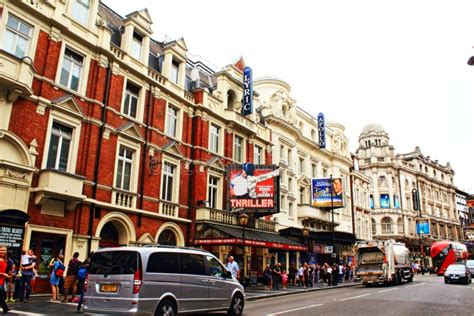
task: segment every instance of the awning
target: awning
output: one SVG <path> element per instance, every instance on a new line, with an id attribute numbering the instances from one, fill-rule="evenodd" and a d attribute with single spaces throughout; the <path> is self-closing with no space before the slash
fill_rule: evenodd
<path id="1" fill-rule="evenodd" d="M 331 231 L 317 231 L 319 232 L 310 231 L 307 239 L 314 240 L 319 243 L 332 244 L 332 236 L 333 236 Z M 349 233 L 345 232 L 335 231 L 334 234 L 334 242 L 340 244 L 354 244 L 356 239 L 354 234 Z M 303 234 L 301 229 L 291 227 L 281 230 L 280 229 L 280 234 L 284 236 L 290 236 L 295 237 L 304 238 Z"/>
<path id="2" fill-rule="evenodd" d="M 22 226 L 31 218 L 28 214 L 23 211 L 14 209 L 6 209 L 8 210 L 4 210 L 0 211 L 0 223 L 18 225 L 22 225 Z"/>
<path id="3" fill-rule="evenodd" d="M 229 226 L 211 223 L 206 223 L 210 227 L 216 229 L 228 236 L 223 238 L 215 238 L 195 239 L 195 245 L 225 245 L 232 244 L 280 249 L 302 251 L 306 251 L 306 246 L 281 236 L 277 233 L 273 233 L 252 229 L 245 228 L 245 241 L 243 238 L 243 230 L 241 227 Z"/>

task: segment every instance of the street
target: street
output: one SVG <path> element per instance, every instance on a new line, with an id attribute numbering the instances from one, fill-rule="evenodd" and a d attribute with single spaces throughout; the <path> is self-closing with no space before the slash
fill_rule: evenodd
<path id="1" fill-rule="evenodd" d="M 391 315 L 472 315 L 474 304 L 472 300 L 474 293 L 474 285 L 450 284 L 444 284 L 443 278 L 429 275 L 415 277 L 414 283 L 407 283 L 400 286 L 377 286 L 369 287 L 359 286 L 301 293 L 271 298 L 259 299 L 247 302 L 244 312 L 245 316 L 261 315 Z M 46 297 L 33 299 L 29 304 L 15 303 L 10 305 L 14 310 L 10 313 L 14 315 L 71 315 L 75 314 L 76 305 L 71 303 L 65 304 L 49 301 Z M 223 313 L 213 313 L 218 315 Z"/>

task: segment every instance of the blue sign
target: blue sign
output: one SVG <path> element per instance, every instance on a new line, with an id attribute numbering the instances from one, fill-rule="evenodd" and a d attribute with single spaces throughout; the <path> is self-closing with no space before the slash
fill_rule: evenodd
<path id="1" fill-rule="evenodd" d="M 318 126 L 319 142 L 319 147 L 322 148 L 326 148 L 325 129 L 325 124 L 324 115 L 323 113 L 319 113 L 317 118 L 318 122 Z"/>
<path id="2" fill-rule="evenodd" d="M 416 219 L 416 234 L 419 235 L 429 235 L 430 233 L 430 223 L 428 219 L 424 219 L 418 218 L 420 219 Z"/>
<path id="3" fill-rule="evenodd" d="M 243 88 L 242 111 L 242 115 L 248 115 L 252 113 L 253 111 L 253 90 L 252 73 L 252 69 L 249 67 L 245 67 L 244 70 L 243 75 L 244 73 L 243 80 Z"/>
<path id="4" fill-rule="evenodd" d="M 311 202 L 313 207 L 322 208 L 337 208 L 344 207 L 343 197 L 342 182 L 342 178 L 337 178 L 329 179 L 325 178 L 323 179 L 312 179 L 312 187 Z"/>
<path id="5" fill-rule="evenodd" d="M 381 208 L 387 209 L 390 208 L 390 198 L 388 194 L 380 194 L 380 204 Z"/>

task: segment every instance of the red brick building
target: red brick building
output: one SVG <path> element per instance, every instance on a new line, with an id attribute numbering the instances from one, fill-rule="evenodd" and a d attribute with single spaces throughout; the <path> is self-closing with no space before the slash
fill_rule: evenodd
<path id="1" fill-rule="evenodd" d="M 200 62 L 187 59 L 187 46 L 183 39 L 165 43 L 152 39 L 151 19 L 146 9 L 122 17 L 98 1 L 54 1 L 6 1 L 0 5 L 1 30 L 0 35 L 0 181 L 0 225 L 10 233 L 0 236 L 0 241 L 16 250 L 32 248 L 39 258 L 39 290 L 46 289 L 48 274 L 47 264 L 52 257 L 62 253 L 69 259 L 74 251 L 79 251 L 81 260 L 98 247 L 156 243 L 182 246 L 195 244 L 195 237 L 202 239 L 228 237 L 224 229 L 237 225 L 237 216 L 226 212 L 226 165 L 248 162 L 271 164 L 271 133 L 258 113 L 245 117 L 240 114 L 243 60 L 216 72 Z M 222 258 L 229 253 L 242 254 L 242 264 L 253 270 L 272 259 L 271 244 L 237 249 L 236 245 L 215 244 L 207 247 Z M 278 236 L 274 223 L 252 218 L 249 229 L 266 242 L 273 242 L 282 249 L 293 243 Z"/>

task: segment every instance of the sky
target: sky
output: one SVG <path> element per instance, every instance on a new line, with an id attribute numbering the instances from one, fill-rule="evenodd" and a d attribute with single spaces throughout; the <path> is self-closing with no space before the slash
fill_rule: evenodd
<path id="1" fill-rule="evenodd" d="M 136 0 L 132 1 L 101 0 L 122 16 L 147 7 L 153 21 L 153 38 L 161 41 L 184 38 L 191 57 L 200 56 L 219 69 L 238 60 L 242 56 L 248 66 L 252 67 L 254 79 L 265 77 L 277 77 L 292 86 L 291 96 L 297 100 L 297 105 L 314 116 L 323 111 L 327 119 L 344 124 L 352 153 L 357 149 L 359 135 L 365 125 L 375 122 L 383 126 L 397 153 L 409 153 L 418 145 L 423 154 L 444 165 L 449 161 L 455 172 L 454 185 L 470 194 L 474 194 L 474 67 L 468 66 L 467 61 L 474 53 L 474 1 L 406 0 L 315 0 L 311 1 L 295 0 L 241 0 L 237 1 L 213 0 L 188 1 L 182 0 Z"/>

